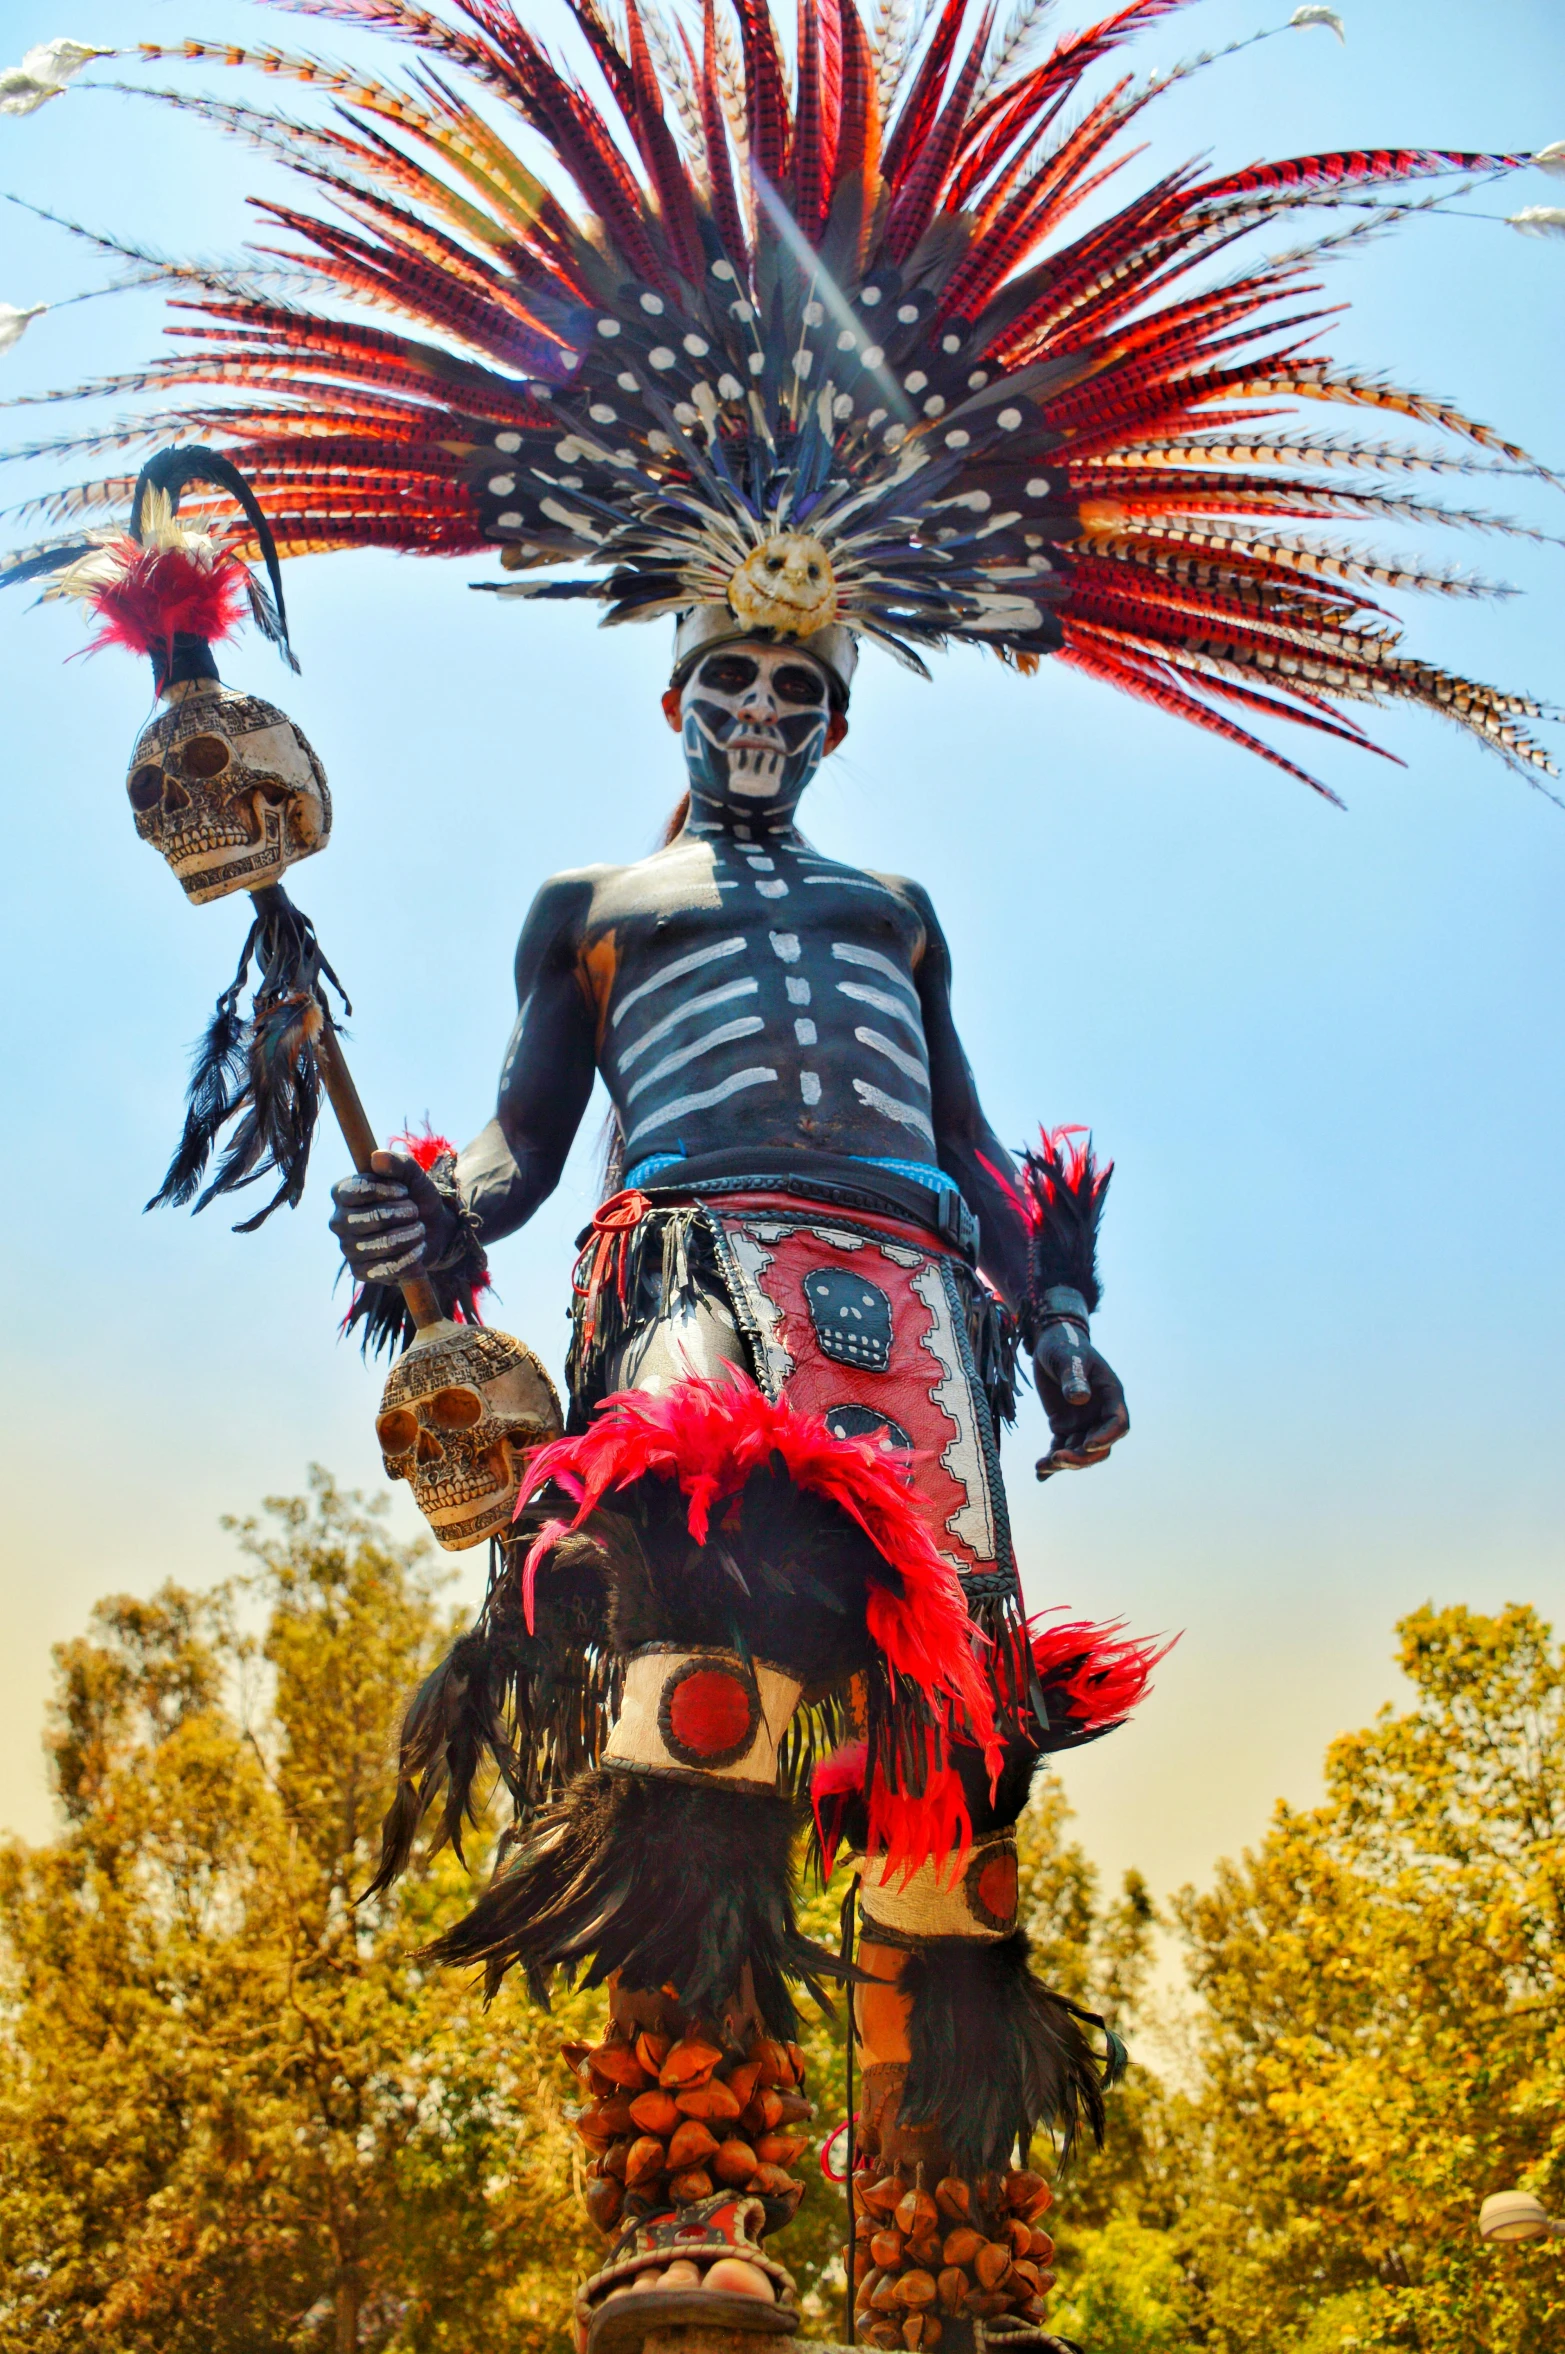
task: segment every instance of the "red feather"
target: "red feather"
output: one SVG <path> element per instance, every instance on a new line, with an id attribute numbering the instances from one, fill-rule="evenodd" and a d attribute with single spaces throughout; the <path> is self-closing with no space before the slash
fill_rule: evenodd
<path id="1" fill-rule="evenodd" d="M 1288 192 L 1330 186 L 1362 186 L 1458 173 L 1485 175 L 1513 169 L 1527 161 L 1524 154 L 1492 154 L 1406 149 L 1330 152 L 1252 166 L 1193 188 L 1192 199 L 1203 205 L 1231 197 L 1275 191 Z"/>
<path id="2" fill-rule="evenodd" d="M 947 1764 L 930 1764 L 922 1791 L 916 1794 L 890 1788 L 878 1763 L 868 1796 L 866 1848 L 871 1857 L 883 1857 L 908 1875 L 929 1857 L 952 1862 L 953 1873 L 972 1840 L 971 1818 L 960 1776 Z M 846 1809 L 831 1803 L 865 1794 L 868 1748 L 864 1739 L 848 1742 L 816 1765 L 811 1780 L 811 1797 L 824 1876 L 829 1879 L 841 1841 Z"/>
<path id="3" fill-rule="evenodd" d="M 1065 641 L 1055 658 L 1087 675 L 1098 677 L 1165 712 L 1188 721 L 1260 757 L 1340 806 L 1340 797 L 1318 779 L 1178 686 L 1166 666 L 1107 643 L 1092 625 L 1064 619 Z"/>
<path id="4" fill-rule="evenodd" d="M 960 137 L 962 127 L 981 71 L 993 21 L 993 9 L 985 10 L 966 60 L 942 112 L 924 142 L 892 212 L 887 241 L 892 258 L 900 264 L 912 254 L 931 222 Z"/>
<path id="5" fill-rule="evenodd" d="M 874 1444 L 834 1436 L 822 1415 L 801 1413 L 784 1399 L 772 1402 L 746 1377 L 736 1372 L 723 1381 L 690 1379 L 661 1394 L 625 1391 L 604 1400 L 587 1432 L 556 1441 L 532 1457 L 517 1508 L 553 1480 L 578 1500 L 572 1527 L 579 1527 L 606 1496 L 648 1477 L 675 1480 L 687 1498 L 691 1538 L 704 1546 L 713 1510 L 777 1458 L 797 1487 L 830 1500 L 863 1530 L 892 1574 L 866 1598 L 867 1629 L 893 1670 L 919 1685 L 945 1732 L 960 1728 L 999 1766 L 992 1697 L 973 1657 L 974 1634 L 958 1578 L 940 1553 L 899 1471 Z M 528 1562 L 549 1548 L 540 1537 Z"/>
<path id="6" fill-rule="evenodd" d="M 714 0 L 703 0 L 703 56 L 699 81 L 701 113 L 714 220 L 728 254 L 736 266 L 746 262 L 747 244 L 732 169 L 732 159 L 718 76 Z"/>
<path id="7" fill-rule="evenodd" d="M 797 43 L 797 98 L 793 145 L 793 209 L 797 221 L 811 242 L 818 234 L 822 216 L 825 183 L 821 138 L 821 67 L 818 11 L 814 0 L 799 0 Z"/>
<path id="8" fill-rule="evenodd" d="M 844 31 L 841 0 L 820 0 L 819 13 L 821 48 L 821 162 L 822 210 L 826 210 L 826 199 L 835 182 L 836 163 L 842 123 L 844 60 Z"/>
<path id="9" fill-rule="evenodd" d="M 1063 1691 L 1072 1724 L 1085 1731 L 1104 1732 L 1122 1724 L 1145 1695 L 1152 1670 L 1170 1653 L 1178 1637 L 1163 1642 L 1124 1638 L 1121 1622 L 1099 1625 L 1083 1621 L 1039 1628 L 1036 1621 L 1028 1623 L 1033 1661 L 1050 1698 Z"/>
<path id="10" fill-rule="evenodd" d="M 919 156 L 935 120 L 947 72 L 966 12 L 968 0 L 947 0 L 935 32 L 886 142 L 881 174 L 894 199 L 899 194 L 904 167 Z"/>
<path id="11" fill-rule="evenodd" d="M 120 577 L 94 590 L 89 603 L 101 625 L 88 650 L 116 645 L 143 656 L 167 655 L 176 635 L 188 635 L 213 643 L 231 636 L 248 610 L 249 582 L 245 564 L 231 552 L 220 552 L 212 563 L 203 561 L 182 549 L 154 550 L 126 538 L 113 544 L 125 567 Z"/>
<path id="12" fill-rule="evenodd" d="M 775 189 L 780 187 L 788 158 L 788 101 L 778 54 L 775 29 L 765 0 L 734 0 L 740 20 L 745 77 L 749 158 L 752 177 L 758 174 Z"/>
<path id="13" fill-rule="evenodd" d="M 853 0 L 841 0 L 842 52 L 842 95 L 841 122 L 834 176 L 834 185 L 853 175 L 878 173 L 880 131 L 874 61 L 865 31 Z"/>
<path id="14" fill-rule="evenodd" d="M 393 1136 L 389 1141 L 392 1146 L 404 1149 L 422 1170 L 428 1172 L 442 1156 L 455 1156 L 458 1150 L 453 1141 L 435 1132 L 427 1124 L 422 1132 L 406 1131 Z"/>
<path id="15" fill-rule="evenodd" d="M 663 118 L 662 109 L 666 102 L 653 66 L 642 21 L 634 0 L 625 0 L 635 104 L 627 117 L 658 197 L 663 228 L 676 264 L 690 283 L 699 287 L 704 281 L 704 264 L 694 199 L 678 147 Z"/>

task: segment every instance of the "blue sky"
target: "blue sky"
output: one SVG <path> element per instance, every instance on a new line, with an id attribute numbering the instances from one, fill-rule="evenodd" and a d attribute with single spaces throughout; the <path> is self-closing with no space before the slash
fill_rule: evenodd
<path id="1" fill-rule="evenodd" d="M 1312 1797 L 1326 1740 L 1395 1695 L 1391 1622 L 1421 1600 L 1562 1605 L 1561 946 L 1565 815 L 1451 730 L 1408 716 L 1377 724 L 1405 769 L 1326 747 L 1314 755 L 1348 814 L 1238 753 L 1053 669 L 1028 683 L 960 653 L 925 687 L 867 657 L 847 745 L 810 793 L 805 824 L 832 854 L 910 872 L 932 888 L 954 950 L 958 1018 L 998 1131 L 1019 1142 L 1040 1119 L 1089 1121 L 1115 1162 L 1099 1338 L 1127 1381 L 1135 1428 L 1109 1468 L 1035 1487 L 1041 1420 L 1030 1401 L 1007 1458 L 1029 1597 L 1184 1634 L 1138 1724 L 1069 1766 L 1085 1837 L 1110 1872 L 1135 1862 L 1165 1891 L 1261 1833 L 1274 1799 Z M 36 1837 L 49 1821 L 37 1740 L 50 1651 L 105 1590 L 214 1578 L 231 1559 L 217 1516 L 300 1486 L 310 1459 L 374 1488 L 377 1378 L 335 1340 L 327 1188 L 345 1160 L 328 1128 L 302 1210 L 241 1239 L 220 1214 L 141 1216 L 177 1129 L 186 1050 L 234 963 L 246 910 L 191 910 L 129 825 L 121 779 L 148 701 L 144 675 L 118 656 L 73 663 L 78 621 L 14 595 L 0 620 L 8 849 L 0 879 L 9 1312 L 0 1349 L 9 1478 L 0 1706 L 0 1818 Z M 668 653 L 660 630 L 599 633 L 584 609 L 521 610 L 468 592 L 482 567 L 363 556 L 294 563 L 286 580 L 303 678 L 246 642 L 226 674 L 287 705 L 324 757 L 338 805 L 333 845 L 296 884 L 354 998 L 353 1067 L 383 1128 L 428 1115 L 464 1139 L 487 1118 L 510 1015 L 510 952 L 535 885 L 556 867 L 641 853 L 679 790 L 678 750 L 656 711 Z M 1207 149 L 1226 162 L 1371 142 L 1530 149 L 1565 136 L 1565 16 L 1546 0 L 1343 0 L 1349 40 L 1292 32 L 1193 79 L 1150 116 L 1158 168 Z M 1414 222 L 1337 270 L 1339 355 L 1454 400 L 1564 466 L 1565 247 L 1468 220 Z M 210 133 L 80 86 L 30 119 L 0 122 L 0 189 L 169 249 L 232 250 L 268 167 Z M 1413 641 L 1447 664 L 1565 699 L 1559 546 L 1440 542 L 1524 595 L 1412 607 Z M 73 0 L 71 14 L 0 0 L 0 63 L 65 29 L 82 40 L 229 35 L 397 62 L 395 53 L 254 7 Z M 561 1362 L 571 1238 L 591 1208 L 598 1108 L 557 1197 L 495 1256 L 500 1321 Z M 154 348 L 162 304 L 139 294 L 47 315 L 0 364 L 3 397 L 130 365 Z M 107 276 L 62 234 L 7 208 L 0 231 L 0 301 L 54 302 Z M 1284 20 L 1288 1 L 1211 0 L 1136 46 L 1141 67 Z M 1565 531 L 1565 496 L 1527 483 L 1473 486 L 1550 534 Z M 1560 183 L 1528 173 L 1470 211 L 1560 201 Z M 2 436 L 15 443 L 50 419 L 24 409 Z M 468 1555 L 454 1592 L 475 1597 L 482 1570 Z M 13 467 L 8 501 L 48 477 Z M 181 86 L 236 90 L 215 68 Z"/>

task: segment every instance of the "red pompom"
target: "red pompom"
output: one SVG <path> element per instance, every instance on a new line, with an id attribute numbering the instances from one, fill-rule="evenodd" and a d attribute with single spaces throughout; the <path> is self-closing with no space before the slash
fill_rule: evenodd
<path id="1" fill-rule="evenodd" d="M 422 1132 L 416 1133 L 410 1131 L 397 1134 L 390 1139 L 391 1146 L 405 1150 L 421 1169 L 428 1172 L 441 1157 L 448 1155 L 455 1158 L 458 1148 L 452 1140 L 431 1130 L 427 1125 Z"/>

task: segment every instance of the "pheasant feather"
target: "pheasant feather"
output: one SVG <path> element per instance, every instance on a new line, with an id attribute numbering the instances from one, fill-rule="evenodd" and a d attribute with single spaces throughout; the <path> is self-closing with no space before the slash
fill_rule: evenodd
<path id="1" fill-rule="evenodd" d="M 1405 702 L 1450 719 L 1536 781 L 1554 773 L 1532 697 L 1493 690 L 1407 655 L 1375 600 L 1408 590 L 1467 598 L 1491 584 L 1373 549 L 1359 528 L 1398 521 L 1538 536 L 1527 523 L 1410 498 L 1397 479 L 1422 471 L 1550 478 L 1515 443 L 1450 402 L 1335 363 L 1318 273 L 1367 234 L 1532 163 L 1558 171 L 1565 148 L 1493 153 L 1411 146 L 1341 150 L 1214 168 L 1171 161 L 1129 182 L 1158 96 L 1263 33 L 1147 80 L 1123 70 L 1126 45 L 1194 0 L 1131 0 L 1075 30 L 1056 26 L 1048 0 L 1021 0 L 1001 23 L 985 0 L 803 0 L 788 45 L 766 0 L 630 0 L 571 0 L 572 34 L 596 95 L 497 0 L 270 0 L 282 13 L 381 36 L 417 68 L 383 75 L 278 46 L 143 43 L 142 64 L 229 68 L 258 82 L 240 101 L 147 87 L 140 102 L 177 106 L 289 167 L 300 198 L 261 206 L 288 296 L 250 273 L 181 265 L 172 354 L 60 398 L 155 392 L 157 415 L 14 453 L 106 460 L 189 433 L 242 457 L 283 554 L 360 546 L 496 558 L 501 595 L 596 598 L 612 621 L 650 620 L 725 597 L 739 569 L 774 533 L 808 531 L 830 559 L 837 621 L 916 668 L 943 643 L 972 642 L 1029 671 L 1047 654 L 1324 787 L 1249 728 L 1279 721 L 1372 750 L 1357 714 Z M 84 555 L 83 521 L 123 498 L 123 466 L 34 503 L 60 535 L 11 559 L 0 578 L 42 578 Z M 1292 428 L 1296 403 L 1389 411 L 1433 437 L 1429 449 Z M 1311 225 L 1292 253 L 1256 254 L 1256 237 L 1301 212 Z M 248 526 L 215 497 L 203 517 L 243 557 Z M 1558 208 L 1531 205 L 1504 217 L 1521 233 L 1556 234 Z M 516 151 L 523 133 L 553 157 L 545 180 Z M 1317 235 L 1315 216 L 1340 205 L 1351 223 Z"/>

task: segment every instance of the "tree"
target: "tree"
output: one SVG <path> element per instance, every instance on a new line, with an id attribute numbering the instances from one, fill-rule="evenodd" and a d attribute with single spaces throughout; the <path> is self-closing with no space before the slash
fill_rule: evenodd
<path id="1" fill-rule="evenodd" d="M 390 1734 L 407 1693 L 448 1637 L 421 1553 L 389 1544 L 371 1515 L 317 1474 L 312 1498 L 271 1503 L 272 1532 L 247 1522 L 237 1532 L 255 1567 L 244 1584 L 268 1612 L 259 1645 L 242 1633 L 236 1587 L 101 1603 L 89 1637 L 61 1646 L 50 1745 L 64 1828 L 49 1847 L 9 1847 L 0 1863 L 0 1912 L 8 1977 L 0 2119 L 0 2346 L 53 2354 L 90 2342 L 108 2354 L 212 2354 L 284 2347 L 513 2348 L 559 2337 L 589 2237 L 568 2190 L 574 2161 L 558 2047 L 598 2006 L 566 2000 L 550 2020 L 510 1995 L 485 2014 L 471 1985 L 411 1957 L 469 1899 L 467 1880 L 449 1857 L 378 1905 L 355 1908 L 391 1785 Z"/>
<path id="2" fill-rule="evenodd" d="M 1486 2248 L 1475 2232 L 1476 2205 L 1489 2188 L 1525 2186 L 1559 2212 L 1565 2194 L 1565 1663 L 1534 1611 L 1515 1605 L 1495 1616 L 1425 1607 L 1400 1623 L 1400 1658 L 1415 1704 L 1331 1745 L 1325 1805 L 1303 1813 L 1281 1806 L 1259 1851 L 1221 1869 L 1211 1894 L 1181 1900 L 1196 1992 L 1203 2084 L 1189 2123 L 1178 2235 L 1208 2345 L 1276 2354 L 1391 2345 L 1430 2354 L 1530 2354 L 1565 2341 L 1565 2283 L 1553 2248 Z"/>

